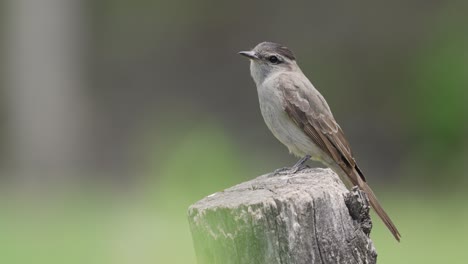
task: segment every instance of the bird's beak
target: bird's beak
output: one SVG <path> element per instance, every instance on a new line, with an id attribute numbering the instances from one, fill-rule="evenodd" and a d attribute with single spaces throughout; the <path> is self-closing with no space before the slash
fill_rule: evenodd
<path id="1" fill-rule="evenodd" d="M 244 56 L 250 59 L 254 59 L 252 60 L 258 59 L 258 58 L 257 54 L 253 51 L 240 51 L 239 54 Z"/>

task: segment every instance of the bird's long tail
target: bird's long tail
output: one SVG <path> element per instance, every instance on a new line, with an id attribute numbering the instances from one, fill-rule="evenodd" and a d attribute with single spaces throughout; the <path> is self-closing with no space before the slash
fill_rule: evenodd
<path id="1" fill-rule="evenodd" d="M 337 173 L 340 177 L 345 185 L 349 188 L 355 185 L 357 185 L 361 190 L 365 192 L 372 207 L 377 214 L 382 220 L 389 230 L 393 235 L 397 241 L 400 241 L 401 235 L 396 227 L 388 215 L 380 204 L 377 198 L 374 193 L 370 187 L 366 182 L 363 173 L 357 165 L 352 168 L 346 168 L 346 171 L 341 167 L 337 165 L 333 164 L 328 166 Z"/>
<path id="2" fill-rule="evenodd" d="M 397 241 L 400 241 L 401 236 L 398 230 L 392 221 L 378 201 L 377 198 L 367 183 L 363 181 L 359 181 L 359 185 L 360 189 L 366 193 L 368 197 L 370 203 L 372 207 L 393 235 Z"/>

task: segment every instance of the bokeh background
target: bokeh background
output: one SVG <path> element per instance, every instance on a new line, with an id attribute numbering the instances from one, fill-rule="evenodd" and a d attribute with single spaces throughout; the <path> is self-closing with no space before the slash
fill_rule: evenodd
<path id="1" fill-rule="evenodd" d="M 256 89 L 249 75 L 248 62 L 236 54 L 265 40 L 283 43 L 294 51 L 303 70 L 326 98 L 350 141 L 357 159 L 382 202 L 402 233 L 402 242 L 397 244 L 380 221 L 375 218 L 372 236 L 379 254 L 379 263 L 467 263 L 465 250 L 468 245 L 468 125 L 468 52 L 467 1 L 391 1 L 381 2 L 289 1 L 135 0 L 8 0 L 0 2 L 0 166 L 0 263 L 196 263 L 186 216 L 188 206 L 205 196 L 256 176 L 293 164 L 295 160 L 267 129 L 260 114 Z"/>

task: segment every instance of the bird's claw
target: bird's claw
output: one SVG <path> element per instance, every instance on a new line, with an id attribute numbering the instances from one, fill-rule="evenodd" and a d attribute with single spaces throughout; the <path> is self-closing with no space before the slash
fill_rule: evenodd
<path id="1" fill-rule="evenodd" d="M 291 173 L 294 174 L 295 174 L 305 169 L 311 168 L 307 165 L 301 165 L 299 166 L 295 166 L 291 168 Z"/>
<path id="2" fill-rule="evenodd" d="M 301 166 L 285 167 L 277 169 L 272 173 L 268 176 L 271 177 L 278 176 L 282 175 L 295 174 L 305 169 L 310 168 L 309 166 L 305 165 L 299 165 Z"/>
<path id="3" fill-rule="evenodd" d="M 269 177 L 277 176 L 281 175 L 285 175 L 289 173 L 291 169 L 290 167 L 284 167 L 282 168 L 276 169 L 274 172 L 269 175 Z"/>

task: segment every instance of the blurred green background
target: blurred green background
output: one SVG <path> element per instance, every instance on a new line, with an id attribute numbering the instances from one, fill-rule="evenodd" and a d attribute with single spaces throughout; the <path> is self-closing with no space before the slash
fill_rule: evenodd
<path id="1" fill-rule="evenodd" d="M 288 46 L 294 51 L 303 70 L 327 100 L 352 145 L 357 159 L 383 204 L 402 233 L 402 242 L 397 244 L 377 217 L 371 236 L 379 254 L 379 263 L 468 263 L 464 249 L 468 246 L 468 139 L 468 60 L 467 1 L 398 1 L 376 2 L 273 1 L 101 0 L 8 0 L 1 2 L 0 83 L 0 263 L 196 263 L 186 216 L 188 206 L 205 196 L 256 176 L 293 164 L 295 160 L 267 129 L 260 114 L 255 86 L 249 75 L 248 62 L 237 55 L 238 51 L 251 48 L 261 41 L 275 41 Z"/>

